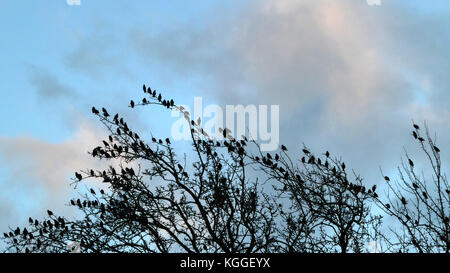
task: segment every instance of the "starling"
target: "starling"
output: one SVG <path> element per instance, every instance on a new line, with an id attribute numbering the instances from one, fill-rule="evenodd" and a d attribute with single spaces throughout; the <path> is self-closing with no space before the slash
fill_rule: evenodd
<path id="1" fill-rule="evenodd" d="M 75 172 L 75 175 L 76 177 L 79 181 L 82 180 L 82 175 L 77 172 Z"/>
<path id="2" fill-rule="evenodd" d="M 403 205 L 407 205 L 407 202 L 405 198 L 403 197 L 401 197 L 401 201 Z"/>
<path id="3" fill-rule="evenodd" d="M 105 108 L 102 108 L 103 114 L 105 118 L 109 117 L 109 114 Z"/>
<path id="4" fill-rule="evenodd" d="M 94 107 L 92 107 L 92 113 L 95 114 L 99 114 L 99 111 Z"/>
<path id="5" fill-rule="evenodd" d="M 440 152 L 440 149 L 438 147 L 434 146 L 434 150 L 438 153 Z"/>

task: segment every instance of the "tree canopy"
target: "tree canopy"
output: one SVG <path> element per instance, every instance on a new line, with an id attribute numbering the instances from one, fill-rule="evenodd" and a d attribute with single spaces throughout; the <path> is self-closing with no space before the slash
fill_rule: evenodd
<path id="1" fill-rule="evenodd" d="M 222 129 L 224 139 L 219 141 L 209 137 L 203 129 L 200 120 L 194 121 L 183 108 L 144 85 L 144 98 L 138 102 L 131 101 L 128 107 L 135 108 L 143 106 L 161 107 L 182 112 L 189 123 L 193 160 L 176 152 L 169 138 L 141 137 L 119 114 L 111 115 L 106 108 L 92 108 L 92 112 L 106 128 L 109 136 L 90 151 L 92 157 L 108 162 L 110 166 L 102 170 L 86 169 L 75 172 L 74 183 L 82 183 L 86 180 L 100 179 L 105 187 L 91 189 L 80 198 L 69 200 L 69 205 L 81 211 L 83 217 L 74 219 L 56 215 L 49 209 L 47 219 L 29 219 L 29 226 L 13 228 L 3 234 L 9 252 L 71 252 L 74 244 L 84 253 L 112 252 L 166 253 L 171 252 L 208 253 L 368 252 L 367 245 L 375 242 L 380 252 L 449 252 L 450 227 L 449 223 L 450 189 L 440 158 L 440 150 L 428 131 L 413 123 L 412 136 L 427 157 L 432 173 L 431 179 L 424 178 L 408 153 L 398 169 L 399 179 L 392 179 L 383 175 L 388 191 L 381 195 L 375 185 L 369 185 L 339 157 L 326 152 L 313 153 L 306 146 L 293 148 L 283 145 L 274 153 L 263 153 L 257 141 L 244 137 L 236 140 L 229 129 Z M 388 225 L 384 220 L 387 216 L 393 219 Z M 387 224 L 388 231 L 382 229 Z"/>

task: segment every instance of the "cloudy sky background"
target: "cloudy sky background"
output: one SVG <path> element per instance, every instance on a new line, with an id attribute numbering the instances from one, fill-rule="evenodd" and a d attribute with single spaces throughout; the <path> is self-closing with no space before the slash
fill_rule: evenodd
<path id="1" fill-rule="evenodd" d="M 178 103 L 192 105 L 194 96 L 202 96 L 204 104 L 280 104 L 280 141 L 288 146 L 293 155 L 298 152 L 303 143 L 318 153 L 328 150 L 344 159 L 348 165 L 362 175 L 369 185 L 382 183 L 379 167 L 393 177 L 405 147 L 415 157 L 417 150 L 410 135 L 412 119 L 421 125 L 425 120 L 436 135 L 444 162 L 449 162 L 450 137 L 450 76 L 450 53 L 448 49 L 450 22 L 450 4 L 446 1 L 381 0 L 381 6 L 370 6 L 363 0 L 192 1 L 131 1 L 81 0 L 81 6 L 68 6 L 65 0 L 2 1 L 0 12 L 0 78 L 0 230 L 22 223 L 29 217 L 42 217 L 48 207 L 59 213 L 71 213 L 65 204 L 74 193 L 70 184 L 74 171 L 90 166 L 100 167 L 101 163 L 92 160 L 86 153 L 100 142 L 105 133 L 89 110 L 94 105 L 123 114 L 131 126 L 147 137 L 152 133 L 161 138 L 169 135 L 171 125 L 176 119 L 170 117 L 170 113 L 156 108 L 130 110 L 127 106 L 129 100 L 142 97 L 141 85 L 145 83 L 171 97 Z M 186 143 L 175 143 L 181 147 Z"/>

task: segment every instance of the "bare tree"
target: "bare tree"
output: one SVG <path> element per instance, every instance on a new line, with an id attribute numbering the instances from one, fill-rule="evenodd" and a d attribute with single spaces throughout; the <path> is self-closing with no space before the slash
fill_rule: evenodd
<path id="1" fill-rule="evenodd" d="M 446 175 L 442 169 L 440 150 L 437 146 L 436 142 L 430 135 L 428 128 L 425 123 L 425 132 L 422 131 L 418 125 L 413 124 L 412 136 L 422 151 L 425 155 L 431 171 L 431 178 L 426 178 L 424 172 L 420 173 L 412 157 L 405 151 L 406 160 L 398 167 L 399 181 L 392 181 L 388 176 L 384 176 L 388 186 L 388 193 L 384 196 L 387 201 L 383 201 L 379 198 L 377 203 L 388 215 L 394 217 L 400 225 L 400 229 L 390 228 L 394 238 L 390 238 L 389 244 L 398 251 L 407 252 L 418 252 L 423 253 L 444 252 L 449 253 L 450 247 L 450 227 L 449 223 L 450 211 L 450 188 Z"/>
<path id="2" fill-rule="evenodd" d="M 9 244 L 9 251 L 30 252 L 67 252 L 67 242 L 80 242 L 81 252 L 222 252 L 226 253 L 243 252 L 264 252 L 271 251 L 273 241 L 275 211 L 264 200 L 267 196 L 262 193 L 257 181 L 246 175 L 244 156 L 245 141 L 239 142 L 235 140 L 218 142 L 208 139 L 200 125 L 192 120 L 190 124 L 192 143 L 195 159 L 191 164 L 177 157 L 168 138 L 164 140 L 152 138 L 151 143 L 146 143 L 117 113 L 113 118 L 104 107 L 101 111 L 92 107 L 92 112 L 97 116 L 110 133 L 108 139 L 102 141 L 102 145 L 93 149 L 91 155 L 99 159 L 115 161 L 119 168 L 111 166 L 105 170 L 87 170 L 75 173 L 76 184 L 85 179 L 101 179 L 109 189 L 100 191 L 92 189 L 84 198 L 70 201 L 71 205 L 80 209 L 84 215 L 84 219 L 71 221 L 64 217 L 57 217 L 49 210 L 49 219 L 41 222 L 30 218 L 30 227 L 24 229 L 18 228 L 4 234 Z M 166 100 L 159 94 L 144 85 L 144 91 L 147 96 L 138 104 L 131 101 L 130 106 L 155 104 L 171 109 L 175 108 L 183 112 L 188 119 L 190 115 L 174 104 L 174 100 Z"/>
<path id="3" fill-rule="evenodd" d="M 320 252 L 364 252 L 368 242 L 384 241 L 389 250 L 398 249 L 405 251 L 431 252 L 448 251 L 449 225 L 448 221 L 449 195 L 447 178 L 441 172 L 439 150 L 426 131 L 427 141 L 421 138 L 418 125 L 413 134 L 430 160 L 434 173 L 433 188 L 417 176 L 412 159 L 407 155 L 408 163 L 399 168 L 402 185 L 388 184 L 391 191 L 389 202 L 381 202 L 375 186 L 366 188 L 361 177 L 354 171 L 349 172 L 348 168 L 340 158 L 332 157 L 328 151 L 317 157 L 304 146 L 301 150 L 288 152 L 288 148 L 282 144 L 277 152 L 263 153 L 256 141 L 247 138 L 235 139 L 228 128 L 222 130 L 223 140 L 214 140 L 202 129 L 201 120 L 194 121 L 186 110 L 144 85 L 145 97 L 137 103 L 131 100 L 129 107 L 154 105 L 181 112 L 189 123 L 192 156 L 179 156 L 174 149 L 169 138 L 140 137 L 118 113 L 113 116 L 104 108 L 92 110 L 108 131 L 108 137 L 89 153 L 94 157 L 108 162 L 109 167 L 103 170 L 86 169 L 75 173 L 74 182 L 77 186 L 85 180 L 101 180 L 105 186 L 101 189 L 91 188 L 78 199 L 72 199 L 69 204 L 82 212 L 83 218 L 74 220 L 55 215 L 49 209 L 47 218 L 43 220 L 29 219 L 29 226 L 25 228 L 12 228 L 3 235 L 9 252 L 71 252 L 71 246 L 79 244 L 79 251 L 88 253 L 109 252 L 131 252 L 160 253 L 174 252 L 203 253 Z M 380 231 L 382 217 L 371 212 L 375 201 L 388 215 L 396 217 L 404 228 L 403 232 L 393 231 L 397 239 L 393 241 Z"/>
<path id="4" fill-rule="evenodd" d="M 260 152 L 260 157 L 252 158 L 260 164 L 260 170 L 266 173 L 269 178 L 279 182 L 281 188 L 274 188 L 279 194 L 277 200 L 287 199 L 287 208 L 282 215 L 286 215 L 283 222 L 287 224 L 286 231 L 281 233 L 286 235 L 283 239 L 284 250 L 290 252 L 362 252 L 366 243 L 374 239 L 382 218 L 370 214 L 371 205 L 373 198 L 378 196 L 376 192 L 376 185 L 369 189 L 363 186 L 363 179 L 353 172 L 352 178 L 347 173 L 347 168 L 344 162 L 337 158 L 332 158 L 328 151 L 320 158 L 311 153 L 305 146 L 302 150 L 304 156 L 295 161 L 286 153 L 287 148 L 282 146 L 281 153 L 273 155 L 268 154 L 264 155 Z"/>

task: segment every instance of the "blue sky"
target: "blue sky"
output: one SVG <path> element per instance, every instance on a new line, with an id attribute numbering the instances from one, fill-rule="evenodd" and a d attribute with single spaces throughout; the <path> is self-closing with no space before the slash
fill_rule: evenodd
<path id="1" fill-rule="evenodd" d="M 450 64 L 450 55 L 448 51 L 450 7 L 449 1 L 383 0 L 381 6 L 368 6 L 364 0 L 328 1 L 324 0 L 240 1 L 127 1 L 81 0 L 81 6 L 68 6 L 65 0 L 5 0 L 0 10 L 0 67 L 1 71 L 0 92 L 2 96 L 0 111 L 0 198 L 0 229 L 30 215 L 41 215 L 49 205 L 64 212 L 62 204 L 72 193 L 69 186 L 71 174 L 89 162 L 85 151 L 92 149 L 104 131 L 90 114 L 91 105 L 107 107 L 112 112 L 119 112 L 144 133 L 168 134 L 172 122 L 169 113 L 151 109 L 132 111 L 127 107 L 129 100 L 140 98 L 143 82 L 166 93 L 182 104 L 192 104 L 194 96 L 202 96 L 205 104 L 280 104 L 280 141 L 299 147 L 302 142 L 319 151 L 329 149 L 346 158 L 372 185 L 380 179 L 378 166 L 392 173 L 402 156 L 402 147 L 414 149 L 408 136 L 411 118 L 421 123 L 426 120 L 444 147 L 450 147 L 450 141 L 445 137 L 449 131 L 450 82 L 447 75 Z M 54 169 L 54 174 L 42 173 Z M 370 164 L 365 163 L 369 154 Z"/>

